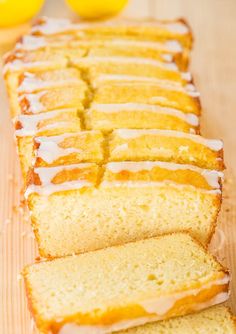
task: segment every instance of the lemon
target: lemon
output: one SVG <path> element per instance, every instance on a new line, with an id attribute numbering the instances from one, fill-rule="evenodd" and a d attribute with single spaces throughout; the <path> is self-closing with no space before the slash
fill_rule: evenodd
<path id="1" fill-rule="evenodd" d="M 23 23 L 30 19 L 36 14 L 39 12 L 44 2 L 44 0 L 0 0 L 0 27 L 6 27 L 15 25 Z"/>
<path id="2" fill-rule="evenodd" d="M 119 11 L 121 11 L 126 4 L 127 4 L 128 0 L 65 0 L 68 4 L 77 14 L 83 18 L 88 19 L 93 19 L 116 15 Z"/>

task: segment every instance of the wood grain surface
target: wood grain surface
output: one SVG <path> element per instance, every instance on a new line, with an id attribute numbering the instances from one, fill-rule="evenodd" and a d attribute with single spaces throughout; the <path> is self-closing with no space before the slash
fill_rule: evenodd
<path id="1" fill-rule="evenodd" d="M 185 17 L 190 23 L 194 33 L 195 39 L 191 68 L 197 86 L 200 92 L 203 109 L 202 125 L 204 136 L 222 138 L 225 144 L 225 159 L 227 167 L 224 189 L 224 198 L 223 205 L 219 219 L 219 227 L 225 236 L 221 251 L 216 253 L 222 261 L 229 266 L 232 274 L 231 297 L 229 303 L 236 314 L 236 190 L 235 184 L 236 162 L 236 109 L 236 9 L 236 0 L 149 0 L 132 0 L 122 15 L 129 17 L 145 17 L 168 18 Z M 0 235 L 0 334 L 28 334 L 35 333 L 27 310 L 22 281 L 19 274 L 25 264 L 34 262 L 37 252 L 33 235 L 22 204 L 21 181 L 18 160 L 16 156 L 12 125 L 9 117 L 7 100 L 2 78 L 0 78 L 0 219 L 1 226 Z M 62 0 L 48 0 L 40 14 L 56 17 L 74 17 L 73 13 L 68 9 Z M 20 27 L 0 30 L 0 52 L 6 51 L 15 41 L 18 36 L 29 28 L 27 24 Z M 222 240 L 222 232 L 218 232 L 211 245 L 211 250 L 215 251 L 219 234 Z"/>

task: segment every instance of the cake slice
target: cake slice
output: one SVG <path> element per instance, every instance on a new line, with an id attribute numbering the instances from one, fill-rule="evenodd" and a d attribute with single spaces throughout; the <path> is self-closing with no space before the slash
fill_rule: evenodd
<path id="1" fill-rule="evenodd" d="M 28 72 L 23 72 L 19 77 L 19 83 L 15 90 L 20 93 L 31 93 L 46 89 L 65 86 L 70 85 L 76 85 L 80 84 L 83 85 L 83 81 L 81 78 L 80 72 L 74 68 L 63 68 L 65 69 L 60 69 L 49 71 L 39 71 L 35 73 Z"/>
<path id="2" fill-rule="evenodd" d="M 158 130 L 154 129 L 146 130 L 119 129 L 112 132 L 109 143 L 109 161 L 125 161 L 160 160 L 180 163 L 191 164 L 204 168 L 223 170 L 224 167 L 223 160 L 223 144 L 221 140 L 206 139 L 201 136 L 183 133 L 178 131 Z"/>
<path id="3" fill-rule="evenodd" d="M 89 47 L 89 55 L 98 57 L 105 56 L 117 56 L 140 57 L 144 57 L 156 60 L 169 62 L 174 61 L 178 66 L 182 70 L 186 70 L 188 62 L 188 53 L 184 51 L 184 50 L 178 41 L 175 40 L 163 42 L 142 41 L 128 40 L 116 38 L 116 39 L 101 41 L 97 40 L 89 41 L 91 45 Z M 73 46 L 81 44 L 80 40 L 79 42 L 73 42 L 72 44 Z"/>
<path id="4" fill-rule="evenodd" d="M 59 68 L 63 68 L 67 66 L 68 61 L 66 58 L 51 51 L 37 50 L 39 51 L 13 51 L 5 56 L 4 61 L 4 75 L 6 76 L 14 72 L 21 72 L 29 70 L 36 71 L 44 69 L 50 70 Z"/>
<path id="5" fill-rule="evenodd" d="M 43 136 L 34 138 L 35 144 L 35 167 L 43 167 L 63 165 L 69 165 L 74 163 L 85 162 L 95 162 L 100 163 L 104 161 L 104 138 L 101 132 L 97 130 L 93 130 L 91 131 L 82 131 L 74 133 L 67 133 L 61 134 L 57 136 L 49 136 L 51 137 Z"/>
<path id="6" fill-rule="evenodd" d="M 187 113 L 191 113 L 199 116 L 201 112 L 201 108 L 199 98 L 199 94 L 194 91 L 189 91 L 182 87 L 166 85 L 165 81 L 160 84 L 142 81 L 142 82 L 127 81 L 123 82 L 115 82 L 101 83 L 95 90 L 93 99 L 93 103 L 100 104 L 120 104 L 129 103 L 150 104 L 164 107 L 177 109 Z"/>
<path id="7" fill-rule="evenodd" d="M 232 314 L 228 308 L 222 305 L 217 305 L 197 313 L 189 315 L 183 317 L 179 317 L 172 319 L 148 324 L 141 326 L 118 332 L 120 334 L 207 334 L 211 333 L 224 334 L 236 334 L 236 321 Z M 72 324 L 67 324 L 63 329 L 69 331 L 76 330 L 76 325 Z"/>
<path id="8" fill-rule="evenodd" d="M 208 244 L 214 231 L 217 217 L 221 202 L 221 172 L 199 168 L 195 166 L 162 162 L 145 162 L 115 162 L 96 167 L 92 164 L 84 163 L 53 167 L 41 167 L 33 168 L 28 176 L 27 188 L 25 194 L 30 212 L 32 224 L 42 257 L 55 257 L 84 252 L 129 242 L 174 231 L 188 231 L 203 244 Z"/>
<path id="9" fill-rule="evenodd" d="M 84 108 L 84 104 L 86 104 L 88 89 L 87 85 L 82 81 L 75 85 L 48 89 L 33 93 L 24 93 L 20 95 L 18 99 L 19 107 L 15 111 L 16 114 L 36 114 L 45 112 L 50 111 L 55 109 L 72 108 L 76 108 L 81 110 Z"/>
<path id="10" fill-rule="evenodd" d="M 176 131 L 160 130 L 153 129 L 149 130 L 118 129 L 104 137 L 101 132 L 97 130 L 85 131 L 80 131 L 76 133 L 66 133 L 55 136 L 40 136 L 36 135 L 34 139 L 35 143 L 35 167 L 45 167 L 82 162 L 96 162 L 101 163 L 107 160 L 112 161 L 153 161 L 158 160 L 189 164 L 195 165 L 204 168 L 223 170 L 224 166 L 223 159 L 223 144 L 221 140 L 207 139 L 201 136 L 188 134 Z"/>
<path id="11" fill-rule="evenodd" d="M 13 118 L 17 113 L 16 111 L 18 107 L 16 104 L 16 87 L 18 87 L 19 77 L 20 74 L 27 71 L 35 72 L 45 70 L 51 70 L 55 69 L 64 68 L 67 66 L 68 61 L 65 57 L 56 54 L 49 51 L 40 51 L 36 52 L 32 52 L 24 51 L 14 52 L 10 53 L 5 56 L 4 63 L 3 72 L 10 104 L 10 110 Z"/>
<path id="12" fill-rule="evenodd" d="M 36 72 L 31 72 L 27 71 L 20 74 L 18 73 L 12 73 L 10 77 L 9 83 L 10 87 L 10 103 L 12 115 L 15 116 L 19 109 L 19 104 L 18 95 L 24 93 L 33 93 L 41 91 L 47 89 L 60 87 L 67 86 L 84 86 L 84 82 L 81 78 L 79 71 L 73 68 L 63 68 L 49 71 L 47 70 L 43 70 Z"/>
<path id="13" fill-rule="evenodd" d="M 229 275 L 225 269 L 193 239 L 187 234 L 181 233 L 167 235 L 157 238 L 153 238 L 76 256 L 58 259 L 52 261 L 39 263 L 26 267 L 23 273 L 30 307 L 39 330 L 43 333 L 67 333 L 68 328 L 72 328 L 74 333 L 81 332 L 89 332 L 108 333 L 159 320 L 167 319 L 197 311 L 222 302 L 228 299 L 228 293 Z"/>
<path id="14" fill-rule="evenodd" d="M 173 59 L 181 70 L 186 70 L 189 62 L 189 51 L 181 45 L 179 41 L 175 40 L 159 41 L 144 41 L 134 40 L 131 35 L 129 40 L 121 37 L 107 39 L 91 38 L 88 36 L 84 39 L 79 39 L 73 35 L 66 35 L 62 34 L 62 35 L 43 36 L 25 35 L 21 39 L 16 45 L 16 49 L 19 51 L 30 51 L 51 49 L 60 51 L 63 49 L 69 49 L 84 50 L 84 55 L 86 54 L 98 56 L 110 56 L 114 55 L 125 56 L 144 56 L 152 59 L 169 61 Z"/>
<path id="15" fill-rule="evenodd" d="M 180 82 L 184 82 L 185 76 L 183 77 L 181 73 L 175 63 L 166 63 L 163 61 L 159 61 L 147 58 L 136 57 L 108 56 L 101 57 L 97 56 L 88 56 L 83 58 L 72 58 L 71 60 L 73 65 L 83 71 L 87 71 L 91 78 L 95 77 L 99 74 L 119 74 L 134 75 L 150 77 L 169 80 Z"/>
<path id="16" fill-rule="evenodd" d="M 75 34 L 79 39 L 91 37 L 94 38 L 97 36 L 105 38 L 117 37 L 128 38 L 132 37 L 138 40 L 142 40 L 163 41 L 177 39 L 184 47 L 191 48 L 192 42 L 192 35 L 189 27 L 186 22 L 182 19 L 166 21 L 150 20 L 138 20 L 132 19 L 124 20 L 116 20 L 104 21 L 92 23 L 73 23 L 68 20 L 64 19 L 44 18 L 39 19 L 32 29 L 32 35 L 45 36 L 63 34 Z"/>
<path id="17" fill-rule="evenodd" d="M 123 128 L 138 129 L 155 129 L 175 130 L 193 133 L 199 133 L 199 119 L 195 114 L 187 113 L 177 109 L 164 107 L 155 104 L 139 103 L 134 103 L 130 102 L 126 103 L 95 103 L 93 102 L 85 114 L 85 124 L 87 129 L 99 129 L 106 132 L 115 129 Z"/>
<path id="18" fill-rule="evenodd" d="M 25 180 L 28 171 L 32 164 L 33 156 L 33 136 L 53 136 L 65 133 L 65 132 L 76 133 L 81 129 L 80 120 L 77 109 L 60 109 L 44 113 L 33 115 L 19 115 L 14 119 L 15 129 L 15 138 L 16 136 L 18 154 L 20 161 L 23 178 Z"/>
<path id="19" fill-rule="evenodd" d="M 57 51 L 58 49 L 67 48 L 71 46 L 73 42 L 73 41 L 77 41 L 79 39 L 75 35 L 67 34 L 51 35 L 37 36 L 39 35 L 26 34 L 20 38 L 15 46 L 15 50 L 20 51 L 27 51 L 31 52 L 33 51 L 52 50 Z"/>

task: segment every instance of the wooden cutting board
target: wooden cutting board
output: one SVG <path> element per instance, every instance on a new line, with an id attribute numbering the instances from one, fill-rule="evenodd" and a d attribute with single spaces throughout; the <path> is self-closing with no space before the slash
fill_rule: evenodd
<path id="1" fill-rule="evenodd" d="M 195 38 L 195 45 L 192 57 L 191 71 L 194 76 L 196 84 L 200 92 L 203 109 L 202 125 L 204 135 L 210 137 L 223 138 L 225 143 L 225 157 L 227 168 L 224 190 L 224 199 L 219 221 L 220 230 L 212 242 L 211 248 L 219 257 L 222 261 L 230 267 L 233 279 L 231 287 L 230 305 L 236 314 L 236 189 L 235 184 L 236 162 L 236 110 L 236 89 L 235 85 L 236 71 L 236 0 L 230 0 L 167 0 L 163 1 L 153 0 L 137 0 L 130 3 L 123 15 L 133 17 L 155 17 L 161 19 L 166 18 L 185 17 L 191 24 Z M 0 222 L 1 226 L 0 237 L 0 334 L 30 334 L 35 332 L 30 321 L 30 317 L 26 305 L 22 281 L 19 274 L 25 264 L 34 262 L 37 253 L 34 238 L 22 204 L 21 181 L 18 160 L 16 156 L 12 125 L 8 113 L 8 105 L 3 82 L 1 77 L 0 82 Z M 41 14 L 56 17 L 74 17 L 62 0 L 48 0 Z M 0 52 L 7 49 L 23 31 L 27 30 L 28 24 L 14 29 L 0 30 Z M 221 252 L 214 250 L 218 246 L 219 234 L 223 242 Z"/>

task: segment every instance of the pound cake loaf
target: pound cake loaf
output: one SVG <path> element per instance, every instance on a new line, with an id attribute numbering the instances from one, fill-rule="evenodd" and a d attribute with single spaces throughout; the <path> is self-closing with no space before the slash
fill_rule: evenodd
<path id="1" fill-rule="evenodd" d="M 188 26 L 183 20 L 167 21 L 143 20 L 117 20 L 88 23 L 73 23 L 67 20 L 42 18 L 32 27 L 31 31 L 18 42 L 14 50 L 5 57 L 4 77 L 6 82 L 14 124 L 19 157 L 26 189 L 25 195 L 31 214 L 32 225 L 38 242 L 41 256 L 54 257 L 80 253 L 178 231 L 188 231 L 203 244 L 207 245 L 214 231 L 221 202 L 221 180 L 224 167 L 222 141 L 200 137 L 200 124 L 201 106 L 199 96 L 187 67 L 193 37 Z"/>
<path id="2" fill-rule="evenodd" d="M 227 308 L 217 305 L 227 300 L 229 293 L 229 273 L 205 250 L 214 232 L 222 198 L 223 144 L 221 140 L 206 138 L 200 135 L 201 102 L 192 77 L 188 70 L 189 57 L 193 38 L 188 24 L 183 19 L 166 21 L 121 19 L 97 22 L 72 22 L 68 20 L 41 18 L 5 57 L 4 73 L 25 189 L 25 196 L 40 255 L 46 260 L 24 268 L 23 273 L 30 309 L 41 334 L 105 333 L 136 334 L 148 333 L 175 334 L 235 333 L 235 322 Z"/>
<path id="3" fill-rule="evenodd" d="M 84 252 L 154 236 L 173 231 L 188 231 L 204 244 L 208 243 L 214 230 L 217 217 L 221 202 L 221 172 L 214 170 L 202 169 L 192 165 L 145 161 L 135 162 L 111 162 L 101 166 L 93 163 L 85 163 L 47 167 L 36 167 L 31 170 L 28 176 L 27 188 L 25 194 L 29 208 L 33 227 L 39 246 L 41 257 L 55 257 Z M 42 164 L 42 160 L 37 160 L 37 164 Z"/>
<path id="4" fill-rule="evenodd" d="M 226 270 L 194 240 L 186 233 L 177 233 L 159 237 L 88 253 L 77 256 L 68 257 L 39 263 L 26 267 L 23 273 L 30 307 L 37 325 L 42 333 L 70 333 L 70 327 L 72 332 L 89 332 L 108 333 L 151 322 L 184 315 L 225 301 L 228 297 L 229 276 Z"/>
<path id="5" fill-rule="evenodd" d="M 215 306 L 194 314 L 189 315 L 182 317 L 178 317 L 173 319 L 151 323 L 141 326 L 133 328 L 126 330 L 120 331 L 119 334 L 210 334 L 236 334 L 236 321 L 229 309 L 225 306 L 219 305 L 220 306 Z M 69 334 L 73 333 L 73 330 L 76 330 L 76 326 L 72 325 L 68 325 L 64 327 L 64 333 L 62 330 L 60 334 Z"/>

